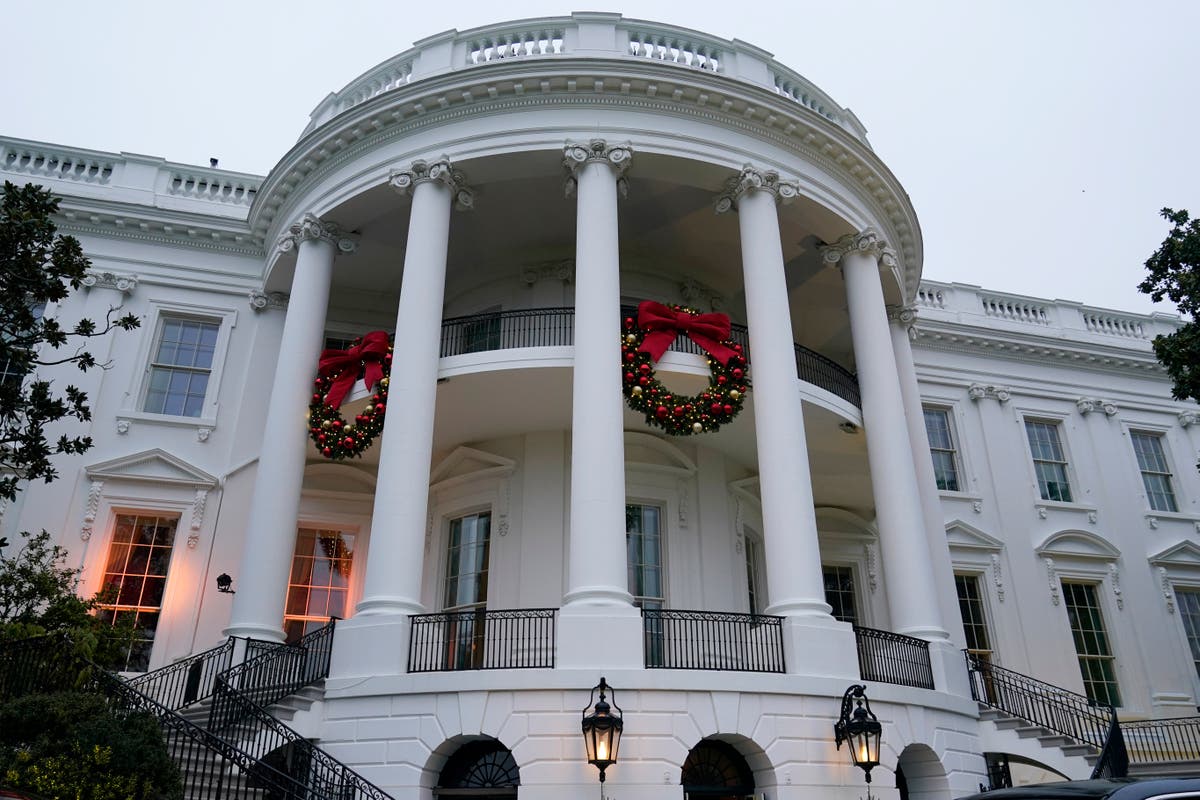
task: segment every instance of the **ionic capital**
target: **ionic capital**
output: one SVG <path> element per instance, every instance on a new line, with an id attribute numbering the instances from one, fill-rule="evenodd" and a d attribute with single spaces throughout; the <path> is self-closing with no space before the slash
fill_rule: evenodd
<path id="1" fill-rule="evenodd" d="M 891 268 L 897 265 L 896 252 L 888 246 L 875 229 L 869 227 L 858 233 L 845 235 L 832 244 L 826 245 L 821 250 L 825 263 L 839 265 L 847 255 L 858 254 L 872 257 L 882 266 Z"/>
<path id="2" fill-rule="evenodd" d="M 432 162 L 415 160 L 407 170 L 393 170 L 389 176 L 389 184 L 398 192 L 411 195 L 417 185 L 424 182 L 434 181 L 442 183 L 450 189 L 453 195 L 455 206 L 458 210 L 469 210 L 473 208 L 474 199 L 473 192 L 468 185 L 464 174 L 454 168 L 448 157 L 444 156 Z"/>
<path id="3" fill-rule="evenodd" d="M 1086 415 L 1093 412 L 1103 412 L 1106 416 L 1111 417 L 1117 414 L 1118 410 L 1117 406 L 1110 400 L 1100 398 L 1086 397 L 1079 397 L 1076 402 L 1076 406 L 1081 415 Z"/>
<path id="4" fill-rule="evenodd" d="M 977 383 L 972 383 L 968 388 L 968 397 L 974 401 L 978 401 L 988 398 L 993 398 L 1002 404 L 1008 402 L 1011 398 L 1011 391 L 1007 386 Z"/>
<path id="5" fill-rule="evenodd" d="M 585 144 L 573 143 L 568 142 L 565 147 L 563 163 L 568 173 L 565 184 L 566 193 L 568 197 L 575 193 L 579 172 L 585 165 L 592 163 L 603 163 L 612 168 L 616 177 L 618 190 L 623 198 L 627 195 L 628 187 L 625 174 L 631 166 L 633 153 L 632 149 L 628 144 L 618 145 L 610 145 L 606 140 L 594 139 Z"/>
<path id="6" fill-rule="evenodd" d="M 888 306 L 886 310 L 888 319 L 892 324 L 896 325 L 906 331 L 910 339 L 915 340 L 917 335 L 916 326 L 918 311 L 914 306 Z"/>
<path id="7" fill-rule="evenodd" d="M 1182 427 L 1187 428 L 1194 425 L 1200 426 L 1200 412 L 1188 410 L 1190 411 L 1181 411 L 1178 416 L 1179 422 Z"/>
<path id="8" fill-rule="evenodd" d="M 258 312 L 271 308 L 286 308 L 288 296 L 286 294 L 278 292 L 267 292 L 256 289 L 248 292 L 249 304 L 253 311 Z"/>
<path id="9" fill-rule="evenodd" d="M 325 221 L 310 213 L 305 213 L 300 220 L 292 224 L 286 233 L 281 236 L 277 243 L 277 249 L 281 252 L 288 252 L 298 247 L 301 242 L 311 240 L 325 240 L 334 245 L 339 252 L 346 254 L 355 253 L 358 245 L 357 238 L 344 232 L 337 223 Z"/>
<path id="10" fill-rule="evenodd" d="M 719 214 L 736 209 L 738 202 L 744 194 L 753 190 L 769 192 L 777 202 L 787 202 L 798 195 L 799 187 L 797 182 L 782 179 L 778 173 L 772 170 L 760 170 L 747 163 L 738 175 L 728 180 L 724 189 L 716 198 L 715 211 Z"/>

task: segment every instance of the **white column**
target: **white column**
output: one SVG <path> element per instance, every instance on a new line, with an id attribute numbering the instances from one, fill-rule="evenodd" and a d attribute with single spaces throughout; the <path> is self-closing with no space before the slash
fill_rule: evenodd
<path id="1" fill-rule="evenodd" d="M 246 538 L 229 627 L 225 631 L 226 635 L 283 641 L 282 621 L 297 530 L 299 506 L 308 442 L 304 422 L 311 395 L 315 371 L 322 347 L 334 257 L 338 252 L 351 253 L 357 248 L 353 239 L 344 235 L 338 226 L 307 214 L 279 240 L 280 251 L 298 250 L 296 264 L 264 429 L 254 493 L 246 529 Z"/>
<path id="2" fill-rule="evenodd" d="M 594 140 L 585 145 L 567 145 L 564 161 L 569 173 L 567 188 L 577 194 L 577 222 L 568 581 L 558 625 L 558 666 L 572 668 L 637 668 L 642 666 L 642 641 L 640 619 L 627 588 L 623 423 L 623 403 L 620 376 L 620 273 L 617 204 L 632 157 L 631 149 Z"/>
<path id="3" fill-rule="evenodd" d="M 415 161 L 408 170 L 392 172 L 389 183 L 398 191 L 413 195 L 395 332 L 397 351 L 403 348 L 404 358 L 396 358 L 397 371 L 402 360 L 403 376 L 389 382 L 390 413 L 379 442 L 380 456 L 362 596 L 354 617 L 340 624 L 331 659 L 330 675 L 336 678 L 404 674 L 412 614 L 424 612 L 420 590 L 425 566 L 425 541 L 445 279 L 452 207 L 472 208 L 474 198 L 463 177 L 445 157 L 435 162 Z"/>
<path id="4" fill-rule="evenodd" d="M 356 608 L 358 615 L 407 615 L 424 611 L 420 598 L 424 556 L 445 278 L 452 206 L 469 209 L 474 201 L 463 176 L 445 159 L 430 163 L 415 161 L 409 170 L 394 172 L 390 182 L 397 190 L 413 195 L 394 342 L 403 349 L 403 378 L 389 383 L 389 406 L 393 409 L 381 435 L 380 456 L 363 595 Z"/>
<path id="5" fill-rule="evenodd" d="M 788 673 L 856 678 L 858 669 L 852 626 L 834 620 L 824 596 L 821 561 L 801 396 L 799 390 L 790 312 L 776 203 L 797 195 L 796 184 L 780 180 L 778 174 L 747 166 L 731 180 L 717 202 L 718 214 L 735 208 L 738 212 L 750 348 L 752 389 L 763 523 L 764 552 L 769 603 L 766 613 L 784 616 L 784 646 Z"/>
<path id="6" fill-rule="evenodd" d="M 966 646 L 954 582 L 953 568 L 945 535 L 945 523 L 937 487 L 924 420 L 923 409 L 911 344 L 911 336 L 915 332 L 916 310 L 909 307 L 888 309 L 893 348 L 910 440 L 913 466 L 918 486 L 939 605 L 952 642 L 959 651 Z"/>
<path id="7" fill-rule="evenodd" d="M 631 606 L 632 599 L 627 589 L 623 424 L 623 404 L 620 377 L 620 274 L 617 208 L 619 185 L 631 161 L 631 150 L 594 140 L 587 145 L 567 146 L 564 157 L 577 198 L 577 221 L 571 473 L 570 546 L 568 584 L 564 604 Z"/>
<path id="8" fill-rule="evenodd" d="M 768 590 L 771 599 L 766 613 L 790 616 L 829 616 L 831 608 L 825 601 L 802 403 L 798 385 L 795 353 L 776 202 L 796 196 L 796 185 L 779 179 L 777 174 L 746 167 L 718 201 L 717 213 L 737 207 L 739 223 L 751 357 L 752 399 L 754 409 Z"/>
<path id="9" fill-rule="evenodd" d="M 892 623 L 896 632 L 940 642 L 949 641 L 941 615 L 914 462 L 880 276 L 880 262 L 890 268 L 896 265 L 895 255 L 871 228 L 858 234 L 846 236 L 824 250 L 824 261 L 840 265 L 844 276 L 862 407 L 881 549 L 888 578 L 886 582 Z"/>

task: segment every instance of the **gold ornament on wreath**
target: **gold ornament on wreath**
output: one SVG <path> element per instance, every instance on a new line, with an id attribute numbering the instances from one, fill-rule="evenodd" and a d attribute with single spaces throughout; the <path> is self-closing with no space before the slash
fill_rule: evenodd
<path id="1" fill-rule="evenodd" d="M 733 420 L 741 412 L 750 386 L 748 367 L 741 345 L 730 340 L 731 325 L 727 314 L 704 313 L 682 306 L 669 306 L 652 301 L 644 301 L 639 305 L 637 316 L 624 318 L 622 336 L 622 384 L 627 406 L 645 416 L 647 423 L 678 437 L 713 432 Z M 657 378 L 654 365 L 679 334 L 687 335 L 709 355 L 710 379 L 708 387 L 697 395 L 683 396 L 671 391 Z"/>
<path id="2" fill-rule="evenodd" d="M 351 457 L 360 457 L 382 431 L 384 425 L 393 352 L 388 333 L 375 330 L 354 341 L 348 350 L 328 349 L 322 352 L 309 408 L 308 429 L 310 437 L 324 457 L 335 461 Z M 366 407 L 349 422 L 340 412 L 341 403 L 359 378 L 373 393 Z"/>

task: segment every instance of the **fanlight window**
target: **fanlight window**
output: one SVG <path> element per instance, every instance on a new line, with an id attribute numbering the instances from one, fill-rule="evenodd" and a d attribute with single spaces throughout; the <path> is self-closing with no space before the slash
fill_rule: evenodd
<path id="1" fill-rule="evenodd" d="M 437 789 L 456 790 L 452 792 L 445 792 L 446 796 L 487 798 L 500 797 L 516 797 L 520 781 L 518 768 L 509 750 L 496 740 L 481 740 L 467 743 L 460 747 L 447 762 L 440 775 Z"/>
<path id="2" fill-rule="evenodd" d="M 690 800 L 701 798 L 708 800 L 740 800 L 754 793 L 755 784 L 752 772 L 744 758 L 733 746 L 718 740 L 706 739 L 697 744 L 690 752 L 682 768 L 682 779 L 685 795 Z"/>

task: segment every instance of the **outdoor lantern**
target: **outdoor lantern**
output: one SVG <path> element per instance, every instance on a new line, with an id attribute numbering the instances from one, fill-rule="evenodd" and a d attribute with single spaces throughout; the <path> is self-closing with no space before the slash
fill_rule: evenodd
<path id="1" fill-rule="evenodd" d="M 586 749 L 588 762 L 600 770 L 600 783 L 605 782 L 605 770 L 617 761 L 618 750 L 623 727 L 622 711 L 615 703 L 615 691 L 612 706 L 605 700 L 605 691 L 613 691 L 602 676 L 598 685 L 592 689 L 589 705 L 583 709 L 582 728 Z M 599 690 L 599 699 L 592 707 L 591 700 Z"/>
<path id="2" fill-rule="evenodd" d="M 865 685 L 855 685 L 848 687 L 843 698 L 840 718 L 835 725 L 835 740 L 839 750 L 843 741 L 848 742 L 852 764 L 864 770 L 867 784 L 871 783 L 871 770 L 879 764 L 880 742 L 882 727 L 870 707 L 869 700 L 865 693 Z M 852 702 L 856 706 L 851 710 Z"/>
<path id="3" fill-rule="evenodd" d="M 230 575 L 226 573 L 221 573 L 216 579 L 217 588 L 218 592 L 232 594 L 237 592 L 231 589 L 232 579 Z"/>

